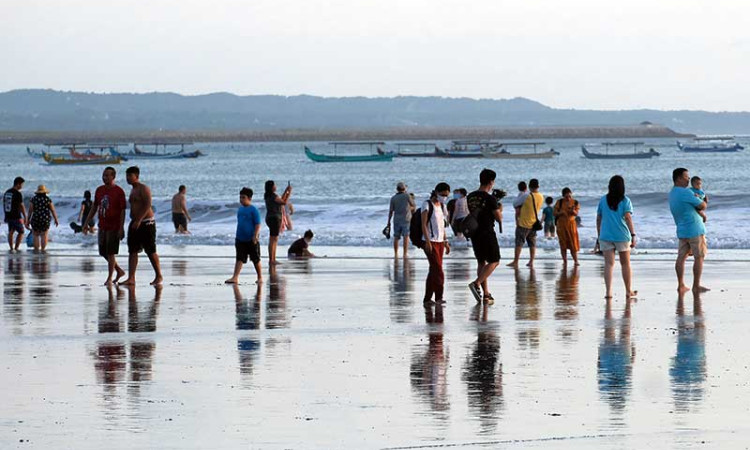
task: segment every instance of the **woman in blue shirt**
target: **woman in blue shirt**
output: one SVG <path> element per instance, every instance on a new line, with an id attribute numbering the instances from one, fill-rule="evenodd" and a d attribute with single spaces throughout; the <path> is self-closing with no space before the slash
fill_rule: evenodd
<path id="1" fill-rule="evenodd" d="M 636 236 L 632 219 L 633 210 L 631 201 L 625 194 L 625 183 L 622 176 L 616 175 L 609 180 L 608 193 L 600 199 L 597 211 L 597 230 L 599 246 L 604 255 L 605 261 L 605 272 L 606 298 L 612 298 L 612 281 L 616 250 L 619 254 L 626 294 L 626 299 L 635 297 L 637 293 L 632 287 L 632 273 L 630 265 L 630 249 L 636 246 Z"/>

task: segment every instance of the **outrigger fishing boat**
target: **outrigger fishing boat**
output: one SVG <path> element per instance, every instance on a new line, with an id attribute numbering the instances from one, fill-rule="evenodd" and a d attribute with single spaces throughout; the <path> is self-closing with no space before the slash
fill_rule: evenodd
<path id="1" fill-rule="evenodd" d="M 543 142 L 510 142 L 506 143 L 500 143 L 500 148 L 493 150 L 487 150 L 483 152 L 483 156 L 487 158 L 500 159 L 550 159 L 559 155 L 559 153 L 553 149 L 546 151 L 538 151 L 538 146 L 546 144 Z M 533 147 L 533 153 L 525 152 L 515 153 L 508 151 L 508 147 Z"/>
<path id="2" fill-rule="evenodd" d="M 70 155 L 73 159 L 88 160 L 95 160 L 107 157 L 114 157 L 117 152 L 117 146 L 123 144 L 89 144 L 82 146 L 74 144 L 73 145 L 62 147 L 68 149 Z M 120 155 L 121 161 L 127 161 L 127 158 Z M 98 149 L 98 153 L 94 152 Z"/>
<path id="3" fill-rule="evenodd" d="M 48 165 L 111 165 L 120 164 L 122 161 L 122 157 L 109 155 L 93 159 L 76 159 L 71 157 L 61 156 L 53 156 L 49 154 L 45 154 L 44 159 Z"/>
<path id="4" fill-rule="evenodd" d="M 694 138 L 694 143 L 684 144 L 677 141 L 677 146 L 679 150 L 688 153 L 729 153 L 741 151 L 745 148 L 735 141 L 735 136 L 701 136 Z"/>
<path id="5" fill-rule="evenodd" d="M 660 156 L 660 153 L 651 148 L 647 151 L 638 151 L 639 147 L 644 145 L 644 142 L 604 142 L 598 145 L 598 147 L 604 147 L 604 153 L 591 152 L 588 148 L 597 147 L 597 144 L 584 144 L 582 147 L 583 156 L 588 159 L 651 159 L 649 158 Z M 633 153 L 610 153 L 610 149 L 613 147 L 618 148 L 632 146 L 633 150 Z"/>
<path id="6" fill-rule="evenodd" d="M 133 148 L 130 152 L 124 153 L 120 152 L 115 149 L 112 153 L 113 155 L 132 159 L 171 159 L 196 158 L 205 155 L 200 150 L 186 151 L 185 146 L 193 145 L 193 142 L 152 142 L 148 143 L 134 143 Z M 140 146 L 154 146 L 154 151 L 152 152 L 141 150 Z M 178 146 L 181 148 L 176 151 L 168 151 L 169 146 Z"/>
<path id="7" fill-rule="evenodd" d="M 33 158 L 38 159 L 44 159 L 45 155 L 50 155 L 54 157 L 65 156 L 65 153 L 61 153 L 63 149 L 67 149 L 73 147 L 85 145 L 85 143 L 43 143 L 47 150 L 36 151 L 27 146 L 27 154 Z M 59 151 L 53 153 L 53 148 L 55 148 Z"/>
<path id="8" fill-rule="evenodd" d="M 395 144 L 397 148 L 395 152 L 385 152 L 379 146 L 377 149 L 378 154 L 386 154 L 390 153 L 397 157 L 438 157 L 442 156 L 439 149 L 435 143 L 426 143 L 414 142 L 412 143 L 397 143 Z"/>
<path id="9" fill-rule="evenodd" d="M 497 151 L 501 146 L 500 142 L 483 140 L 462 140 L 458 141 L 453 141 L 450 149 L 441 149 L 437 148 L 436 151 L 441 157 L 458 158 L 479 158 L 484 157 L 485 153 L 488 152 Z"/>
<path id="10" fill-rule="evenodd" d="M 311 160 L 315 162 L 366 162 L 391 161 L 395 155 L 393 152 L 383 152 L 381 147 L 385 142 L 332 142 L 328 144 L 333 146 L 333 154 L 322 154 L 316 153 L 306 146 L 304 146 L 305 155 Z M 337 152 L 339 146 L 347 147 L 366 146 L 370 148 L 370 154 L 364 155 L 349 154 L 345 155 L 338 155 Z"/>

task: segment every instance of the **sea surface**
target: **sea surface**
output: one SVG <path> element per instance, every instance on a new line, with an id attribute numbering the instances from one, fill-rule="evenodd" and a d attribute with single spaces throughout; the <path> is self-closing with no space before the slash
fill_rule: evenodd
<path id="1" fill-rule="evenodd" d="M 558 198 L 563 187 L 570 187 L 581 204 L 581 243 L 584 248 L 594 246 L 596 205 L 606 191 L 609 178 L 616 173 L 625 176 L 627 193 L 635 208 L 634 220 L 640 248 L 675 248 L 675 227 L 668 208 L 667 195 L 672 185 L 671 170 L 683 166 L 704 179 L 704 189 L 710 197 L 708 231 L 709 245 L 713 248 L 750 249 L 750 221 L 743 220 L 750 212 L 750 201 L 741 192 L 750 170 L 750 156 L 747 151 L 731 154 L 685 154 L 678 151 L 672 139 L 647 140 L 647 145 L 662 153 L 660 157 L 647 160 L 598 161 L 583 159 L 580 146 L 597 140 L 549 140 L 543 149 L 553 148 L 562 154 L 551 160 L 502 161 L 482 159 L 396 158 L 392 162 L 320 164 L 309 161 L 303 153 L 303 143 L 212 143 L 195 145 L 208 155 L 198 159 L 174 160 L 133 160 L 119 165 L 117 181 L 129 193 L 124 176 L 125 169 L 132 164 L 140 166 L 142 181 L 152 188 L 158 224 L 158 242 L 179 245 L 227 245 L 233 243 L 238 192 L 244 185 L 256 191 L 255 204 L 264 212 L 262 197 L 264 182 L 269 179 L 275 180 L 281 192 L 289 181 L 293 185 L 294 229 L 281 236 L 281 244 L 289 243 L 310 228 L 316 233 L 315 244 L 330 246 L 389 246 L 380 232 L 386 223 L 389 200 L 398 181 L 406 182 L 421 204 L 437 182 L 446 181 L 454 188 L 463 187 L 470 191 L 478 187 L 478 174 L 485 166 L 498 172 L 496 186 L 508 192 L 503 234 L 497 234 L 502 246 L 513 246 L 513 216 L 510 203 L 518 181 L 539 178 L 542 194 Z M 66 225 L 76 219 L 84 190 L 94 190 L 101 182 L 101 166 L 60 167 L 47 165 L 28 156 L 23 145 L 0 145 L 0 179 L 6 188 L 11 186 L 14 177 L 19 175 L 27 179 L 24 194 L 27 202 L 38 184 L 45 184 L 50 190 L 61 220 L 60 228 L 52 228 L 51 239 L 56 242 L 74 244 L 83 240 Z M 180 184 L 187 185 L 189 209 L 193 218 L 190 236 L 175 236 L 171 222 L 170 200 Z M 330 151 L 327 143 L 314 143 L 309 146 L 320 153 Z M 543 247 L 556 247 L 556 241 L 545 241 Z M 1 226 L 0 237 L 8 231 Z M 353 151 L 366 154 L 367 148 Z M 268 235 L 264 226 L 262 240 Z M 396 148 L 389 142 L 386 149 Z M 443 147 L 448 142 L 436 142 Z"/>

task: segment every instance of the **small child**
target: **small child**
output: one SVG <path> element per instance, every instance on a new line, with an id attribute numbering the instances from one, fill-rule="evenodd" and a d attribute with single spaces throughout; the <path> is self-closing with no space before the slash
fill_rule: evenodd
<path id="1" fill-rule="evenodd" d="M 547 206 L 543 209 L 542 214 L 542 220 L 544 227 L 544 232 L 545 238 L 549 239 L 555 237 L 555 225 L 554 210 L 552 206 L 554 199 L 549 196 L 544 200 Z"/>
<path id="2" fill-rule="evenodd" d="M 298 239 L 292 243 L 288 250 L 288 259 L 297 259 L 312 258 L 315 256 L 309 250 L 309 246 L 312 241 L 314 234 L 311 230 L 307 230 L 302 238 Z"/>
<path id="3" fill-rule="evenodd" d="M 240 206 L 237 213 L 237 224 L 235 244 L 236 254 L 236 259 L 233 276 L 224 282 L 228 284 L 236 284 L 239 280 L 239 275 L 244 264 L 250 259 L 254 266 L 257 277 L 256 284 L 262 283 L 262 275 L 260 261 L 260 254 L 259 235 L 261 224 L 260 214 L 257 208 L 251 204 L 253 194 L 253 190 L 244 186 L 240 191 Z"/>
<path id="4" fill-rule="evenodd" d="M 702 189 L 702 179 L 696 175 L 691 178 L 691 190 L 697 198 L 708 203 L 708 199 L 705 193 Z M 702 217 L 704 224 L 707 220 L 707 216 L 704 210 L 697 210 L 698 214 Z"/>

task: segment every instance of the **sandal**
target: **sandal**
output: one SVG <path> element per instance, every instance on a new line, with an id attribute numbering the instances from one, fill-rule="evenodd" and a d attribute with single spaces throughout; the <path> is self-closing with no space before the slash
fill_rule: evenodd
<path id="1" fill-rule="evenodd" d="M 490 305 L 494 304 L 494 297 L 490 294 L 488 293 L 483 296 L 483 297 L 484 302 Z"/>

